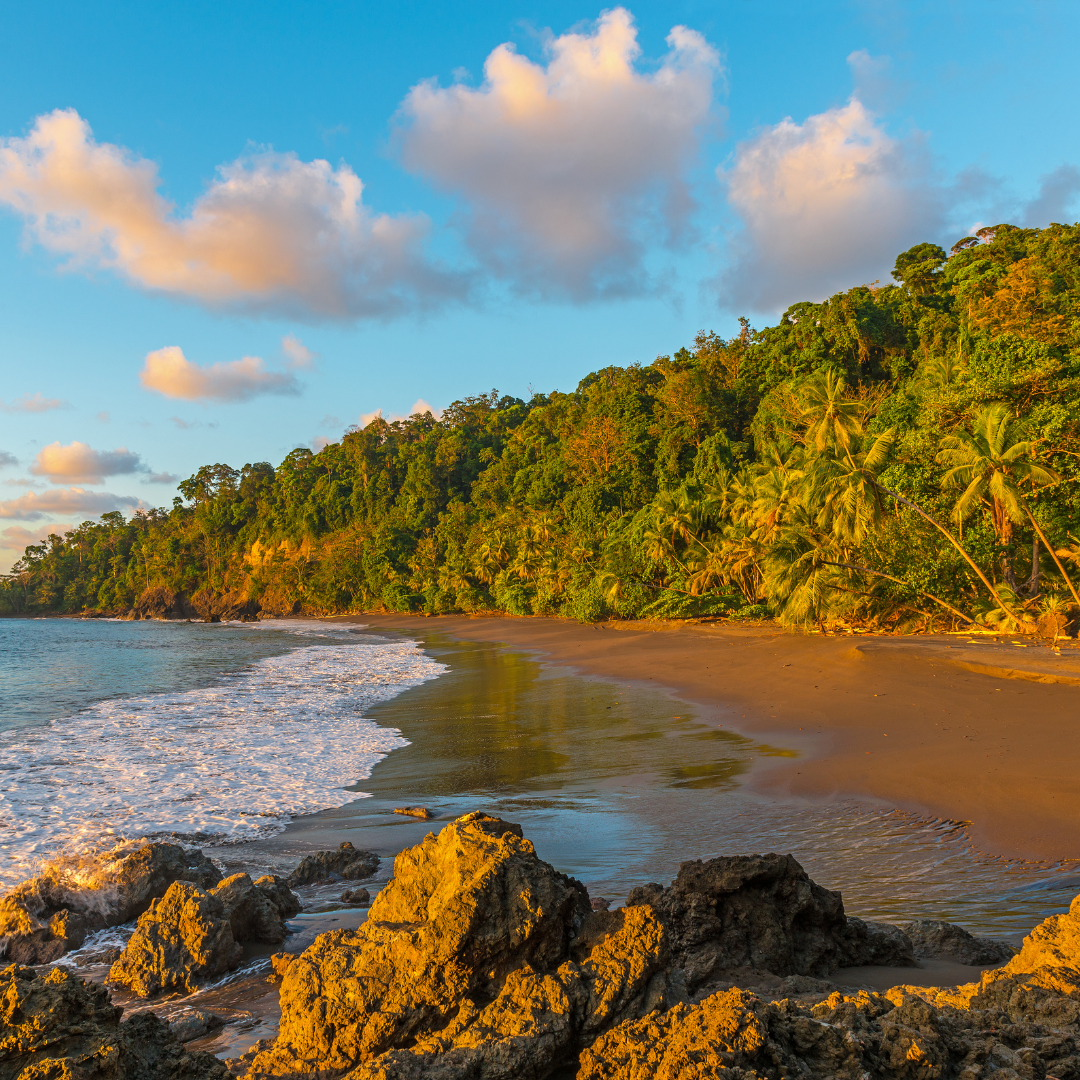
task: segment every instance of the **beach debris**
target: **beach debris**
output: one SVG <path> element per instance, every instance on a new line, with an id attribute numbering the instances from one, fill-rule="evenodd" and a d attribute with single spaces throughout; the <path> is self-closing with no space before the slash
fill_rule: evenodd
<path id="1" fill-rule="evenodd" d="M 424 820 L 429 820 L 434 817 L 433 811 L 425 807 L 413 806 L 394 807 L 393 813 L 413 817 Z"/>
<path id="2" fill-rule="evenodd" d="M 899 924 L 899 928 L 907 934 L 912 943 L 915 959 L 944 958 L 966 965 L 975 966 L 1001 964 L 1009 960 L 1020 951 L 1008 942 L 981 936 L 974 936 L 959 925 L 939 920 L 923 919 Z"/>
<path id="3" fill-rule="evenodd" d="M 352 904 L 359 907 L 366 906 L 370 903 L 370 894 L 367 889 L 362 887 L 355 889 L 343 891 L 339 899 L 343 902 Z"/>
<path id="4" fill-rule="evenodd" d="M 12 965 L 0 972 L 0 1075 L 6 1080 L 22 1077 L 91 1077 L 95 1080 L 228 1080 L 227 1067 L 210 1053 L 185 1050 L 168 1024 L 147 1011 L 121 1022 L 122 1008 L 110 1004 L 106 987 L 86 982 L 60 967 L 43 975 L 27 967 Z"/>
<path id="5" fill-rule="evenodd" d="M 351 842 L 345 841 L 334 851 L 320 851 L 304 857 L 286 881 L 291 888 L 324 881 L 355 880 L 370 877 L 377 871 L 381 859 L 376 853 L 356 849 Z"/>
<path id="6" fill-rule="evenodd" d="M 212 1031 L 223 1026 L 225 1022 L 224 1018 L 214 1013 L 208 1013 L 192 1008 L 183 1010 L 179 1015 L 172 1017 L 169 1021 L 169 1026 L 173 1034 L 179 1042 L 184 1043 L 203 1037 Z"/>
<path id="7" fill-rule="evenodd" d="M 288 932 L 284 919 L 300 910 L 297 898 L 273 876 L 253 882 L 248 874 L 234 874 L 208 891 L 185 881 L 174 882 L 161 900 L 155 901 L 139 919 L 134 933 L 110 970 L 109 980 L 144 998 L 175 988 L 192 993 L 202 982 L 223 975 L 237 966 L 242 956 L 242 943 L 250 941 L 272 944 L 283 942 Z"/>
<path id="8" fill-rule="evenodd" d="M 61 859 L 47 866 L 41 874 L 16 886 L 0 900 L 0 955 L 19 964 L 42 964 L 56 960 L 66 952 L 81 946 L 89 933 L 133 920 L 145 911 L 154 899 L 162 897 L 173 882 L 183 879 L 207 889 L 221 880 L 221 873 L 201 851 L 165 843 L 148 843 L 136 847 L 122 846 L 95 858 Z"/>
<path id="9" fill-rule="evenodd" d="M 592 911 L 607 911 L 610 907 L 611 901 L 602 897 L 593 897 L 590 902 Z"/>

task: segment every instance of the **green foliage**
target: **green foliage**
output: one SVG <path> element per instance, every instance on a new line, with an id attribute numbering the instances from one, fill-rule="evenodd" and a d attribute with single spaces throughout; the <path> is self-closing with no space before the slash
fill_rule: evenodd
<path id="1" fill-rule="evenodd" d="M 730 341 L 710 332 L 647 365 L 609 366 L 586 376 L 575 390 L 517 399 L 492 392 L 454 402 L 437 421 L 430 413 L 391 423 L 378 418 L 317 453 L 298 447 L 279 464 L 206 465 L 181 484 L 173 506 L 125 519 L 116 512 L 30 547 L 0 586 L 0 613 L 125 612 L 149 589 L 258 602 L 266 612 L 323 614 L 374 609 L 434 613 L 491 611 L 572 618 L 775 618 L 802 625 L 855 622 L 884 627 L 959 624 L 966 618 L 1017 628 L 1074 593 L 1063 567 L 1080 567 L 1074 548 L 1080 531 L 1080 227 L 1055 225 L 1040 231 L 1001 224 L 959 241 L 949 253 L 929 242 L 898 255 L 890 285 L 860 285 L 820 303 L 794 303 L 774 326 L 755 330 L 746 319 Z"/>

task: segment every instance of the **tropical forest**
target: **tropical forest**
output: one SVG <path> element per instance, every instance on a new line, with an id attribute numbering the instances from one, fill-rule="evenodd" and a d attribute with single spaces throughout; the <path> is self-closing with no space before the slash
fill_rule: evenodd
<path id="1" fill-rule="evenodd" d="M 820 303 L 795 302 L 773 327 L 755 328 L 746 318 L 730 340 L 706 331 L 671 354 L 596 370 L 569 392 L 535 393 L 528 401 L 493 391 L 460 398 L 436 418 L 430 412 L 392 423 L 378 417 L 318 451 L 296 448 L 281 463 L 207 464 L 180 485 L 172 506 L 124 516 L 116 511 L 31 547 L 0 582 L 0 612 L 140 617 L 164 610 L 212 619 L 373 611 L 557 616 L 575 619 L 768 619 L 817 631 L 858 628 L 897 632 L 982 628 L 1020 633 L 1067 626 L 1080 603 L 1080 225 L 1025 229 L 1003 224 L 961 239 L 949 250 L 924 242 L 897 256 L 891 282 L 857 285 Z"/>

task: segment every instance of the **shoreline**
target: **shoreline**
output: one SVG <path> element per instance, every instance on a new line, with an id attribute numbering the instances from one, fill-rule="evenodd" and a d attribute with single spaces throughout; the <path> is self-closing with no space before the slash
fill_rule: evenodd
<path id="1" fill-rule="evenodd" d="M 757 794 L 818 800 L 854 799 L 964 824 L 981 851 L 1015 860 L 1080 860 L 1080 745 L 1074 736 L 1080 687 L 1080 643 L 1064 640 L 1057 650 L 1017 639 L 993 640 L 958 635 L 825 637 L 795 634 L 773 627 L 623 623 L 591 624 L 540 618 L 399 615 L 374 613 L 321 619 L 407 633 L 437 631 L 457 640 L 497 644 L 579 674 L 669 692 L 682 701 L 723 714 L 721 726 L 737 734 L 796 747 L 802 757 L 776 760 L 756 769 L 746 783 Z"/>

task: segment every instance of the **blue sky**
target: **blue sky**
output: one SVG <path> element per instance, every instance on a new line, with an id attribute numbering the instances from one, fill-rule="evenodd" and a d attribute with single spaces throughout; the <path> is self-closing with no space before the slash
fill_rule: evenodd
<path id="1" fill-rule="evenodd" d="M 294 447 L 333 438 L 368 414 L 405 415 L 420 401 L 438 410 L 467 393 L 567 390 L 597 366 L 649 361 L 689 343 L 700 328 L 734 334 L 741 313 L 764 325 L 791 303 L 887 276 L 895 254 L 920 240 L 950 244 L 981 223 L 1073 221 L 1080 217 L 1076 2 L 639 3 L 608 9 L 581 3 L 224 3 L 79 5 L 47 2 L 0 7 L 5 56 L 0 76 L 0 568 L 43 532 L 116 508 L 170 504 L 178 478 L 209 462 L 278 461 Z"/>

